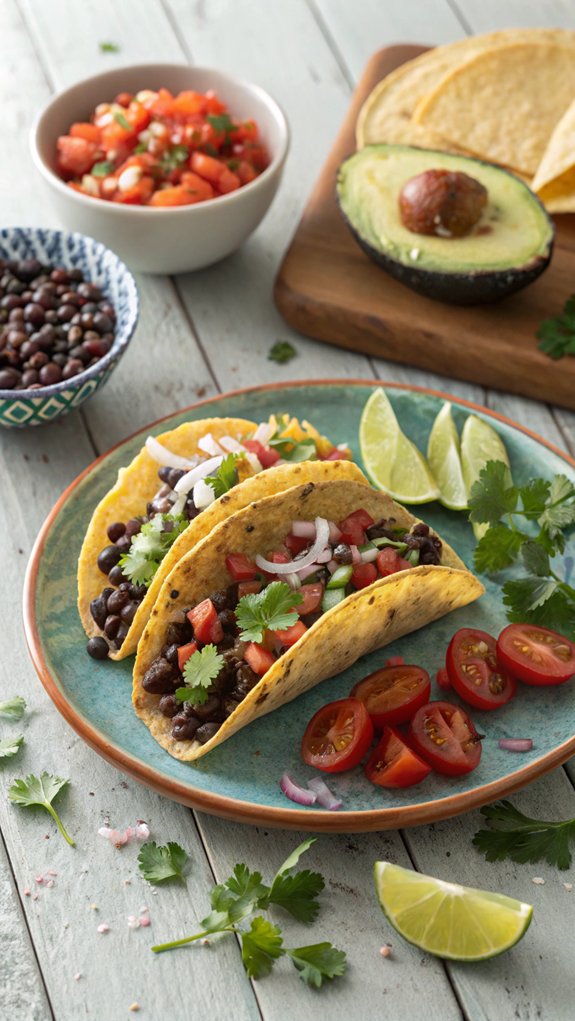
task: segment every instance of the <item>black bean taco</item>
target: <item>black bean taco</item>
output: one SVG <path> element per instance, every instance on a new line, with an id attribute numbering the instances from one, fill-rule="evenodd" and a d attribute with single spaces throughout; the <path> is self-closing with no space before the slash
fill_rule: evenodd
<path id="1" fill-rule="evenodd" d="M 332 479 L 300 485 L 252 503 L 225 520 L 176 565 L 164 583 L 138 647 L 133 680 L 133 700 L 136 712 L 157 740 L 172 755 L 187 762 L 199 758 L 246 725 L 349 666 L 361 656 L 478 598 L 485 590 L 452 549 L 426 526 L 385 494 L 360 481 L 338 478 L 337 464 L 325 466 Z"/>
<path id="2" fill-rule="evenodd" d="M 165 578 L 178 561 L 224 519 L 253 501 L 304 481 L 322 481 L 325 464 L 336 464 L 341 477 L 354 478 L 362 477 L 346 447 L 336 447 L 309 424 L 284 414 L 259 425 L 244 419 L 216 418 L 185 423 L 171 431 L 147 439 L 143 448 L 128 466 L 119 470 L 117 482 L 95 508 L 81 549 L 78 568 L 78 606 L 83 627 L 90 640 L 88 648 L 92 655 L 121 659 L 133 653 Z"/>

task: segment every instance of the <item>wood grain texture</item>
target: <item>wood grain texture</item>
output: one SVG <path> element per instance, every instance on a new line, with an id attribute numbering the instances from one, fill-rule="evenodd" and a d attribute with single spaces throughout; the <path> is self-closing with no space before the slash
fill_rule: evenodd
<path id="1" fill-rule="evenodd" d="M 566 359 L 559 365 L 538 350 L 535 334 L 538 324 L 561 308 L 572 289 L 574 235 L 571 217 L 559 217 L 553 262 L 544 275 L 529 288 L 492 306 L 465 308 L 450 306 L 421 297 L 388 276 L 361 252 L 344 222 L 335 199 L 334 182 L 339 164 L 355 148 L 354 135 L 358 111 L 376 83 L 398 66 L 422 52 L 417 46 L 394 46 L 378 52 L 370 59 L 329 157 L 316 184 L 275 281 L 275 302 L 288 323 L 306 334 L 325 341 L 474 382 L 575 408 L 575 359 Z"/>

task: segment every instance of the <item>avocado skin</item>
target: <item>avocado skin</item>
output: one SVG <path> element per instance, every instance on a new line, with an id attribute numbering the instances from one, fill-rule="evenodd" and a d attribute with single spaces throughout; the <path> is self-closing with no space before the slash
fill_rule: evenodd
<path id="1" fill-rule="evenodd" d="M 542 274 L 550 262 L 553 250 L 554 239 L 550 242 L 547 255 L 535 257 L 529 264 L 523 267 L 496 271 L 476 271 L 472 273 L 445 273 L 408 266 L 394 259 L 368 244 L 355 228 L 339 205 L 340 210 L 349 229 L 362 250 L 379 266 L 395 279 L 423 296 L 448 304 L 467 306 L 493 303 L 511 295 L 529 285 Z"/>

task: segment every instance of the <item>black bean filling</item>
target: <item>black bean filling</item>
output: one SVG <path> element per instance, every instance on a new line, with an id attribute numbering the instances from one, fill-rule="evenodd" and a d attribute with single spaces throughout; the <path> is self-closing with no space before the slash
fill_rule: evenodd
<path id="1" fill-rule="evenodd" d="M 72 378 L 100 360 L 112 347 L 115 332 L 116 312 L 99 287 L 86 281 L 81 270 L 47 266 L 34 259 L 16 261 L 0 259 L 0 389 L 21 390 L 34 390 Z"/>
<path id="2" fill-rule="evenodd" d="M 417 524 L 408 532 L 395 526 L 395 519 L 383 519 L 366 529 L 366 535 L 369 540 L 385 537 L 393 541 L 400 541 L 405 543 L 409 550 L 419 550 L 419 564 L 426 565 L 440 565 L 442 544 L 440 539 L 430 532 L 429 526 L 423 523 Z"/>

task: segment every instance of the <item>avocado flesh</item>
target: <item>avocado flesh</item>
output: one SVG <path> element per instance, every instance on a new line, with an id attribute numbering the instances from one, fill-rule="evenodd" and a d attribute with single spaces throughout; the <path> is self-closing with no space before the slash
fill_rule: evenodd
<path id="1" fill-rule="evenodd" d="M 406 146 L 377 145 L 365 147 L 343 163 L 338 174 L 337 191 L 340 208 L 355 238 L 367 254 L 397 279 L 429 297 L 458 304 L 482 303 L 496 300 L 525 286 L 542 273 L 550 261 L 554 234 L 553 225 L 540 201 L 521 180 L 501 168 L 466 157 Z M 468 235 L 460 238 L 418 234 L 407 229 L 402 223 L 399 208 L 399 196 L 405 182 L 428 169 L 445 169 L 464 172 L 484 185 L 488 193 L 488 202 L 479 221 Z"/>

